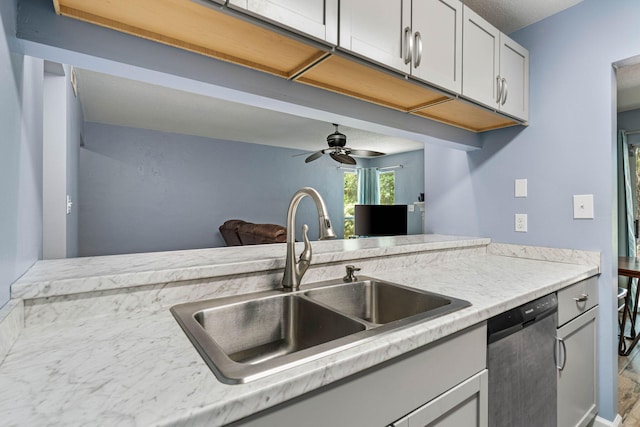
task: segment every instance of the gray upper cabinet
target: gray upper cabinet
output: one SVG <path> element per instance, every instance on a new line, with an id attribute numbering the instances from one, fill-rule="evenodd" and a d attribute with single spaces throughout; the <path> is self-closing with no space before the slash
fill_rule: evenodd
<path id="1" fill-rule="evenodd" d="M 466 6 L 464 6 L 463 19 L 463 71 L 462 94 L 467 97 L 493 108 L 498 106 L 499 45 L 500 34 L 498 30 L 477 14 Z"/>
<path id="2" fill-rule="evenodd" d="M 462 43 L 462 3 L 458 0 L 403 0 L 399 1 L 377 0 L 343 0 L 340 4 L 340 47 L 421 80 L 459 94 L 461 87 Z"/>
<path id="3" fill-rule="evenodd" d="M 411 60 L 413 41 L 413 35 L 411 29 L 411 0 L 392 1 L 386 0 L 341 0 L 340 5 L 340 39 L 339 46 L 344 49 L 370 60 L 408 74 L 411 68 Z"/>
<path id="4" fill-rule="evenodd" d="M 298 33 L 322 40 L 334 45 L 338 44 L 338 0 L 230 0 L 229 3 L 232 7 L 242 9 L 260 18 L 268 20 L 291 29 Z"/>
<path id="5" fill-rule="evenodd" d="M 458 0 L 412 0 L 412 21 L 413 41 L 412 76 L 457 93 L 461 93 L 462 71 L 462 3 Z"/>
<path id="6" fill-rule="evenodd" d="M 524 120 L 528 120 L 529 82 L 529 55 L 528 51 L 504 34 L 500 34 L 500 73 L 502 97 L 499 108 L 501 112 L 517 117 Z"/>
<path id="7" fill-rule="evenodd" d="M 503 34 L 472 10 L 465 6 L 463 12 L 463 61 L 462 94 L 475 101 L 502 112 L 523 120 L 528 120 L 529 64 L 529 55 L 527 50 Z"/>

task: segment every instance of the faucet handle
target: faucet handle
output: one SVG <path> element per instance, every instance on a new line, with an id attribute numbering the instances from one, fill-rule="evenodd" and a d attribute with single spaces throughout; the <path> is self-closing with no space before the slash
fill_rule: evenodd
<path id="1" fill-rule="evenodd" d="M 312 256 L 312 248 L 308 236 L 308 227 L 306 223 L 302 227 L 302 235 L 304 244 L 304 248 L 302 252 L 299 257 L 299 261 L 297 263 L 298 271 L 300 278 L 304 274 L 309 267 L 311 262 Z"/>
<path id="2" fill-rule="evenodd" d="M 348 282 L 358 281 L 357 280 L 357 278 L 354 273 L 361 270 L 361 268 L 356 267 L 353 265 L 346 265 L 345 267 L 346 271 L 346 275 L 347 276 L 343 277 L 343 281 Z"/>

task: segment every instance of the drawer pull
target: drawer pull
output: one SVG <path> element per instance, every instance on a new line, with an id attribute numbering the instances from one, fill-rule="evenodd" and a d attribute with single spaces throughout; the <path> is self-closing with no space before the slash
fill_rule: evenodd
<path id="1" fill-rule="evenodd" d="M 588 300 L 589 295 L 585 293 L 584 293 L 577 297 L 572 298 L 577 302 L 584 302 Z"/>

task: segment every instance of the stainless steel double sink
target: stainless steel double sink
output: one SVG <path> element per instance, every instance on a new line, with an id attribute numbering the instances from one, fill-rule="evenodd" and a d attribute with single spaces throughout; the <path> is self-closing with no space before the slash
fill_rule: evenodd
<path id="1" fill-rule="evenodd" d="M 304 289 L 292 292 L 277 290 L 175 305 L 171 311 L 186 334 L 219 380 L 229 384 L 245 383 L 334 353 L 394 331 L 452 312 L 470 305 L 467 301 L 375 279 L 362 277 L 355 282 L 329 281 L 306 285 Z"/>

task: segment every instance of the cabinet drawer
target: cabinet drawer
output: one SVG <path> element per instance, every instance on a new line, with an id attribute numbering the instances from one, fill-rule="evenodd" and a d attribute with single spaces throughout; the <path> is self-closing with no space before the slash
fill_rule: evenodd
<path id="1" fill-rule="evenodd" d="M 598 304 L 598 285 L 597 275 L 582 281 L 558 291 L 558 325 L 560 326 L 564 324 Z"/>
<path id="2" fill-rule="evenodd" d="M 390 427 L 417 427 L 426 426 L 430 427 L 451 426 L 487 427 L 488 423 L 488 371 L 484 370 L 478 374 L 462 383 L 389 426 Z"/>

